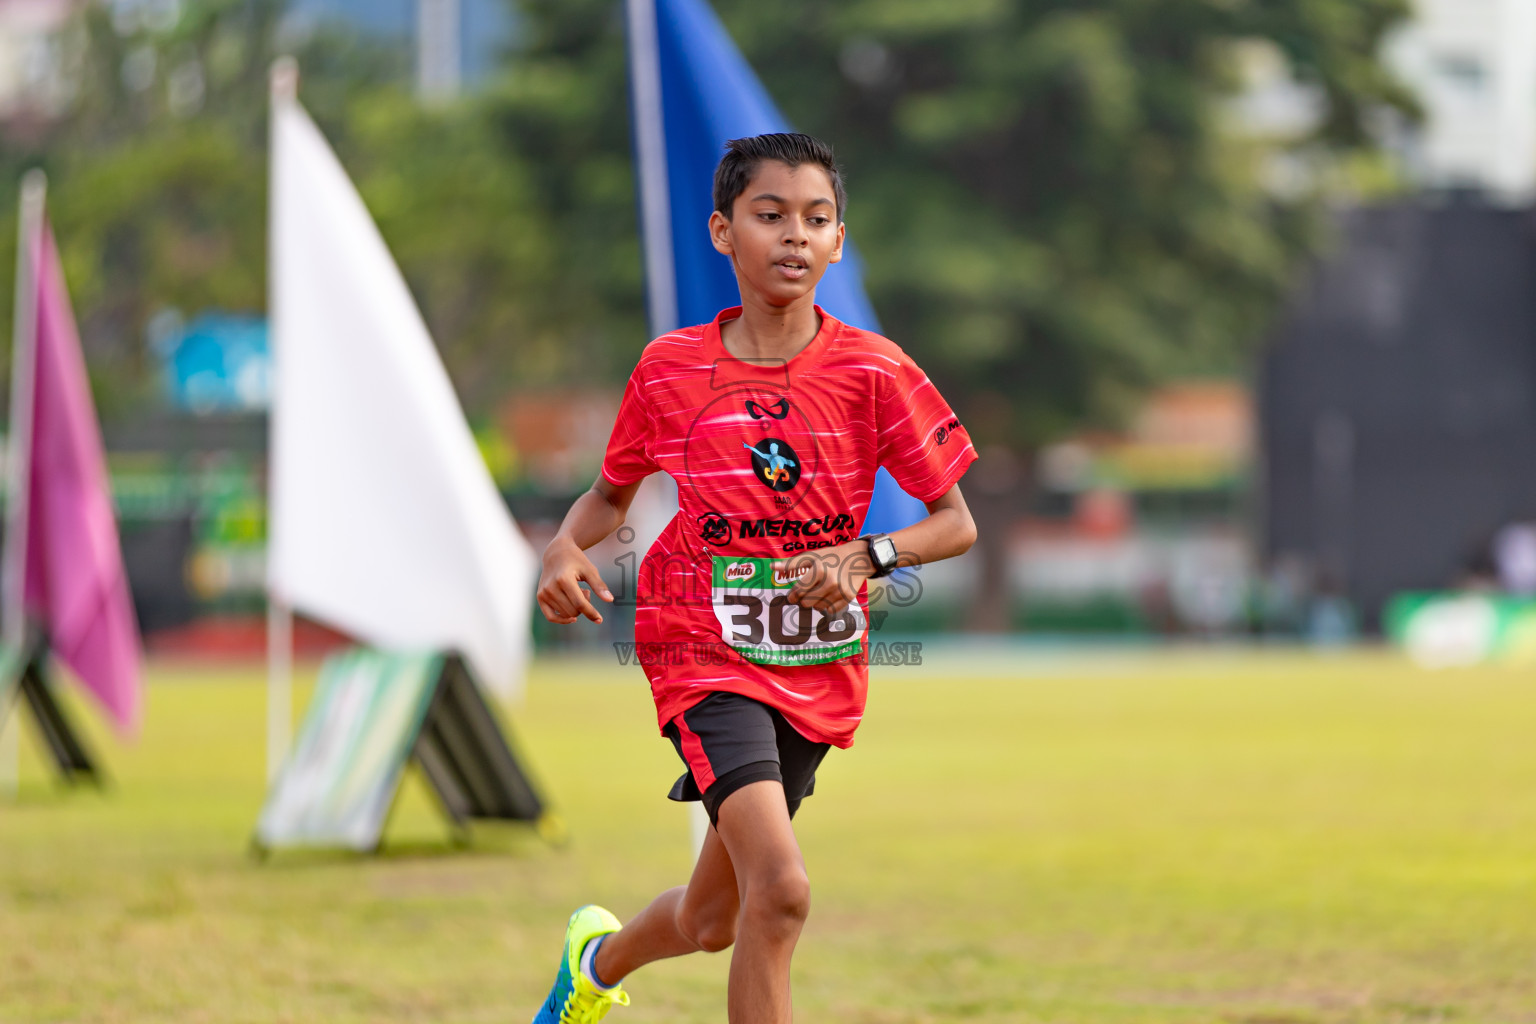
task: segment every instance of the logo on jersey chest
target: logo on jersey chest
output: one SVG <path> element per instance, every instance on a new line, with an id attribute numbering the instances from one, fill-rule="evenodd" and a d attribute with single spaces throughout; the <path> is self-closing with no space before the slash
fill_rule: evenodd
<path id="1" fill-rule="evenodd" d="M 733 533 L 730 520 L 726 517 L 712 513 L 706 513 L 697 517 L 701 539 L 710 544 L 718 546 L 723 546 L 731 542 Z"/>
<path id="2" fill-rule="evenodd" d="M 853 518 L 848 512 L 808 519 L 765 519 L 745 520 L 740 523 L 740 536 L 744 539 L 759 537 L 806 537 L 829 536 L 841 531 L 851 531 L 854 524 Z"/>
<path id="3" fill-rule="evenodd" d="M 787 491 L 793 488 L 800 478 L 800 461 L 794 450 L 787 441 L 774 437 L 765 437 L 756 443 L 743 442 L 742 446 L 749 452 L 755 477 L 766 486 L 777 492 Z"/>
<path id="4" fill-rule="evenodd" d="M 776 519 L 765 518 L 743 519 L 734 525 L 729 518 L 713 513 L 707 513 L 698 517 L 699 535 L 704 542 L 717 547 L 731 544 L 738 525 L 740 539 L 779 538 L 782 551 L 793 552 L 832 546 L 853 539 L 854 519 L 848 512 L 803 519 L 780 518 Z"/>
<path id="5" fill-rule="evenodd" d="M 762 405 L 751 399 L 745 400 L 745 410 L 749 416 L 756 420 L 768 417 L 777 420 L 784 420 L 788 415 L 790 409 L 787 399 L 780 398 L 778 402 L 770 405 Z"/>

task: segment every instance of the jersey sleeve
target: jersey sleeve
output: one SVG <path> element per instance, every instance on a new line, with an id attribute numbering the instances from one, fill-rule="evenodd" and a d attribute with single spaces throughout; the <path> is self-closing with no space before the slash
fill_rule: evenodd
<path id="1" fill-rule="evenodd" d="M 653 420 L 645 392 L 641 369 L 637 366 L 626 386 L 601 467 L 601 475 L 611 484 L 622 487 L 634 483 L 659 470 L 652 456 L 652 443 L 654 439 Z"/>
<path id="2" fill-rule="evenodd" d="M 907 493 L 924 502 L 933 501 L 948 491 L 978 457 L 966 430 L 932 382 L 917 364 L 902 352 L 893 376 L 877 404 L 879 461 Z"/>

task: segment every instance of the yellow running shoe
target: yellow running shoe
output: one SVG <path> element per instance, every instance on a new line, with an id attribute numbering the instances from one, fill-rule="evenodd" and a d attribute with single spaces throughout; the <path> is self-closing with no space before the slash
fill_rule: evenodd
<path id="1" fill-rule="evenodd" d="M 533 1024 L 594 1024 L 602 1019 L 614 1004 L 629 1005 L 629 997 L 619 984 L 607 990 L 598 988 L 581 972 L 580 963 L 583 951 L 588 942 L 600 936 L 620 930 L 622 926 L 615 916 L 605 909 L 595 905 L 587 905 L 576 910 L 569 920 L 563 956 L 555 983 L 547 999 L 533 1020 Z"/>

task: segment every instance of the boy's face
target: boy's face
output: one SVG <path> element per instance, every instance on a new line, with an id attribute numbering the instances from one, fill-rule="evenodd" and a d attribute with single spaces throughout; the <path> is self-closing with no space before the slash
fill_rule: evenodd
<path id="1" fill-rule="evenodd" d="M 819 164 L 803 164 L 795 168 L 776 160 L 764 160 L 742 194 L 735 199 L 730 220 L 717 211 L 710 218 L 711 238 L 717 251 L 732 257 L 744 301 L 749 292 L 775 306 L 787 305 L 812 293 L 828 266 L 841 259 L 845 231 L 838 219 L 831 178 Z"/>

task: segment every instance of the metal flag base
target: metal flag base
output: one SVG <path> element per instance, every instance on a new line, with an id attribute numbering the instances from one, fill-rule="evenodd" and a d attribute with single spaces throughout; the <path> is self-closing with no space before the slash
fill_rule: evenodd
<path id="1" fill-rule="evenodd" d="M 99 788 L 105 783 L 103 776 L 62 706 L 56 699 L 47 672 L 47 643 L 37 638 L 20 650 L 8 647 L 0 650 L 0 727 L 5 724 L 13 709 L 22 706 L 30 709 L 37 732 L 62 782 L 71 785 L 88 782 Z"/>

